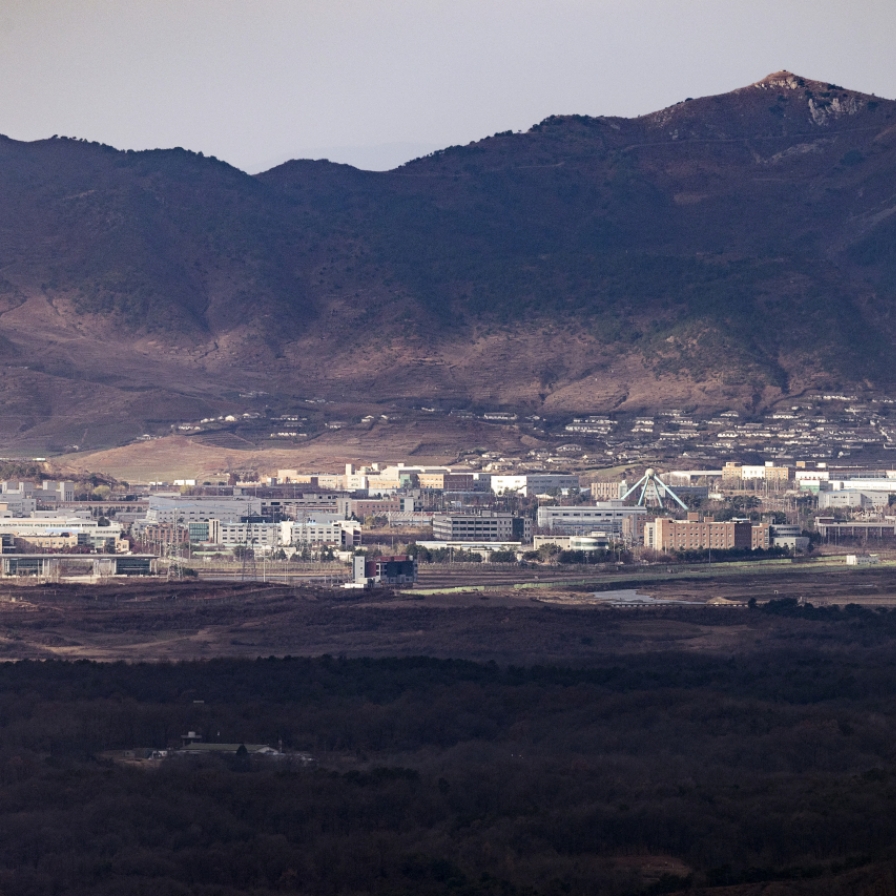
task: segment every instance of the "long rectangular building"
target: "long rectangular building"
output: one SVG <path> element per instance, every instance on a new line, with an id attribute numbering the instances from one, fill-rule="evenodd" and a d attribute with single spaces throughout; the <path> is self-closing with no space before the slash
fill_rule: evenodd
<path id="1" fill-rule="evenodd" d="M 697 514 L 689 514 L 688 520 L 677 520 L 669 518 L 658 518 L 644 526 L 644 546 L 658 551 L 719 550 L 741 549 L 746 550 L 767 549 L 770 545 L 770 527 L 766 525 L 754 525 L 748 520 L 734 520 L 719 522 L 704 519 Z"/>
<path id="2" fill-rule="evenodd" d="M 90 546 L 98 550 L 106 550 L 111 548 L 117 552 L 125 552 L 129 550 L 129 544 L 125 538 L 120 523 L 105 521 L 103 526 L 96 519 L 31 517 L 27 518 L 0 518 L 0 534 L 7 535 L 47 547 L 66 545 L 66 538 L 74 537 L 76 544 Z"/>
<path id="3" fill-rule="evenodd" d="M 552 473 L 533 473 L 516 475 L 491 475 L 491 491 L 496 494 L 505 494 L 514 493 L 524 497 L 530 497 L 539 494 L 562 491 L 578 491 L 580 486 L 579 476 L 574 474 Z"/>
<path id="4" fill-rule="evenodd" d="M 293 522 L 285 521 L 281 523 L 281 544 L 286 545 L 300 546 L 331 545 L 349 548 L 359 545 L 361 540 L 361 524 L 351 520 L 341 520 L 329 522 Z"/>
<path id="5" fill-rule="evenodd" d="M 452 541 L 467 542 L 518 542 L 531 540 L 531 520 L 515 516 L 509 513 L 482 512 L 478 513 L 434 514 L 433 519 L 433 540 L 448 542 Z"/>
<path id="6" fill-rule="evenodd" d="M 146 518 L 148 522 L 179 523 L 187 523 L 215 519 L 228 522 L 238 522 L 243 518 L 261 516 L 261 499 L 247 496 L 237 497 L 216 497 L 165 495 L 150 495 Z"/>
<path id="7" fill-rule="evenodd" d="M 564 506 L 548 505 L 537 508 L 537 526 L 543 531 L 565 535 L 582 535 L 596 530 L 622 538 L 624 520 L 647 516 L 645 507 L 627 505 L 620 500 L 612 500 L 588 505 L 580 505 Z"/>
<path id="8" fill-rule="evenodd" d="M 226 546 L 249 545 L 261 547 L 275 547 L 281 544 L 281 524 L 266 522 L 227 522 L 216 520 L 209 520 L 209 542 Z"/>

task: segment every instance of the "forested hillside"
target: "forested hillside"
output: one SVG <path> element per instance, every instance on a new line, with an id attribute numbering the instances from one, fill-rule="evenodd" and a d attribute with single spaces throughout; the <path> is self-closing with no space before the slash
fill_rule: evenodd
<path id="1" fill-rule="evenodd" d="M 252 388 L 289 398 L 300 388 L 337 400 L 362 392 L 372 400 L 404 398 L 585 411 L 682 401 L 695 406 L 761 406 L 811 387 L 890 388 L 896 323 L 896 236 L 892 187 L 896 170 L 896 103 L 782 72 L 730 94 L 688 101 L 639 119 L 551 117 L 523 133 L 503 133 L 464 147 L 451 147 L 390 172 L 365 172 L 325 162 L 294 161 L 253 178 L 219 161 L 180 150 L 129 152 L 62 137 L 29 144 L 0 140 L 0 358 L 6 363 L 0 410 L 26 432 L 69 406 L 97 425 L 143 411 L 141 420 L 178 419 L 220 407 L 222 391 Z"/>

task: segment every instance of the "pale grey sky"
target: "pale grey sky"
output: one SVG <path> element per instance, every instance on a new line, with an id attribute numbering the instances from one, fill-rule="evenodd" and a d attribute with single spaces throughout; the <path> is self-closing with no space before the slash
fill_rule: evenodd
<path id="1" fill-rule="evenodd" d="M 215 156 L 253 173 L 290 158 L 322 155 L 372 168 L 387 167 L 440 146 L 468 142 L 502 130 L 522 130 L 553 113 L 638 116 L 686 98 L 731 91 L 779 69 L 896 99 L 896 70 L 892 46 L 896 28 L 895 0 L 482 0 L 0 0 L 0 133 L 25 141 L 58 135 L 82 137 L 129 149 L 180 146 Z"/>

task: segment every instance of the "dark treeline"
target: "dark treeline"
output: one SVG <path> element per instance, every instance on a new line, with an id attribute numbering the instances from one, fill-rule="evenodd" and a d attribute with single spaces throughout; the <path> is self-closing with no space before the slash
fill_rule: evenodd
<path id="1" fill-rule="evenodd" d="M 896 613 L 810 607 L 784 600 L 736 615 L 704 610 L 706 628 L 739 640 L 737 650 L 710 652 L 654 651 L 602 655 L 586 666 L 510 667 L 456 660 L 304 658 L 205 661 L 176 664 L 25 662 L 0 666 L 0 892 L 22 894 L 392 894 L 647 894 L 769 880 L 825 886 L 827 892 L 893 892 L 885 871 L 896 843 Z M 266 743 L 314 753 L 319 765 L 237 759 L 171 760 L 154 771 L 128 767 L 103 757 L 103 750 L 168 746 L 191 728 L 213 741 Z M 679 871 L 662 876 L 642 870 L 647 856 L 672 856 Z M 674 611 L 652 617 L 660 632 Z"/>

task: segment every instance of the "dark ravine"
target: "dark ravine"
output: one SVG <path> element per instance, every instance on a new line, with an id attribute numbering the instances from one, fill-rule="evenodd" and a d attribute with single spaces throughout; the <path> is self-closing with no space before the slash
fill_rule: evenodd
<path id="1" fill-rule="evenodd" d="M 217 160 L 181 150 L 130 152 L 62 137 L 27 144 L 0 138 L 0 416 L 3 445 L 119 444 L 150 428 L 231 408 L 239 391 L 264 390 L 279 407 L 301 394 L 372 402 L 414 398 L 460 407 L 476 403 L 540 411 L 645 410 L 667 402 L 705 408 L 759 408 L 812 388 L 892 389 L 895 378 L 890 360 L 896 339 L 896 103 L 782 72 L 733 93 L 688 101 L 638 119 L 551 117 L 523 134 L 502 133 L 465 147 L 451 147 L 390 172 L 374 173 L 325 162 L 293 161 L 254 178 Z"/>

